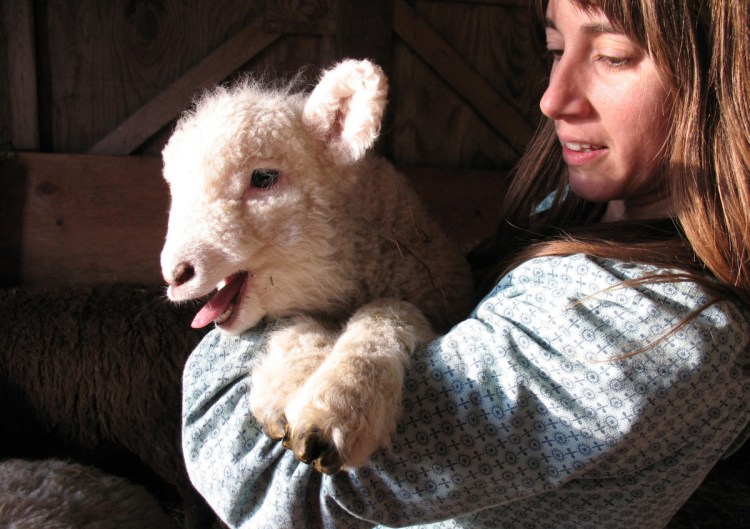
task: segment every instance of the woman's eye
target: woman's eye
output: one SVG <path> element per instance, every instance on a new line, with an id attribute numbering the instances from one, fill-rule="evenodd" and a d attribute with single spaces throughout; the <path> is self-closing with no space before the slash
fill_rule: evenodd
<path id="1" fill-rule="evenodd" d="M 603 56 L 599 56 L 598 60 L 603 63 L 610 67 L 615 68 L 623 68 L 628 66 L 631 62 L 631 58 L 627 57 Z"/>
<path id="2" fill-rule="evenodd" d="M 551 62 L 555 62 L 559 60 L 562 56 L 563 54 L 563 50 L 561 49 L 548 49 L 546 53 L 547 57 Z"/>
<path id="3" fill-rule="evenodd" d="M 278 178 L 279 174 L 277 170 L 273 169 L 256 169 L 252 172 L 251 179 L 251 186 L 256 188 L 265 189 L 274 185 Z"/>

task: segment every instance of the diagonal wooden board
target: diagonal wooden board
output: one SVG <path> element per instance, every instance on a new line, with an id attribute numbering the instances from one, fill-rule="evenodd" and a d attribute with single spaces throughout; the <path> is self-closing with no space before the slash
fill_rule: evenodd
<path id="1" fill-rule="evenodd" d="M 88 152 L 95 154 L 129 154 L 190 105 L 196 93 L 220 82 L 225 79 L 256 55 L 279 38 L 282 34 L 265 31 L 263 16 L 258 18 L 208 55 L 171 85 L 157 95 L 94 145 Z"/>
<path id="2" fill-rule="evenodd" d="M 520 154 L 523 150 L 533 134 L 533 129 L 523 118 L 514 107 L 503 99 L 476 71 L 471 68 L 447 41 L 438 33 L 404 0 L 394 0 L 393 31 L 428 64 L 484 119 Z"/>

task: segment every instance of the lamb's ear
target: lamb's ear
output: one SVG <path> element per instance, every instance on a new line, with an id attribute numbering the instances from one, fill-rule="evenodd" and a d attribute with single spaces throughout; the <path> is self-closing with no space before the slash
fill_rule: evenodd
<path id="1" fill-rule="evenodd" d="M 351 163 L 362 158 L 378 137 L 387 99 L 388 83 L 382 69 L 369 61 L 345 60 L 324 73 L 305 104 L 303 118 L 305 124 L 319 140 L 323 142 L 338 163 Z"/>

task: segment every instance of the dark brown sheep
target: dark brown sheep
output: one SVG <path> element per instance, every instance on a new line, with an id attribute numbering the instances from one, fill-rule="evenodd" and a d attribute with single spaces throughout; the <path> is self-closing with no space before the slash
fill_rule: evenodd
<path id="1" fill-rule="evenodd" d="M 37 290 L 22 288 L 0 290 L 0 425 L 0 459 L 17 458 L 37 459 L 65 458 L 92 465 L 145 487 L 174 515 L 184 512 L 186 526 L 199 527 L 210 525 L 212 516 L 189 482 L 183 462 L 180 440 L 181 396 L 181 378 L 184 362 L 203 334 L 190 330 L 191 314 L 165 300 L 162 289 L 122 285 L 105 285 Z"/>

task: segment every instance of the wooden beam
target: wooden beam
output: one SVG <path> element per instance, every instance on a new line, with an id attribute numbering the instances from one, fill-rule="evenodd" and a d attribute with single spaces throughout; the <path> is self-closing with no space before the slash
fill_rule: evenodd
<path id="1" fill-rule="evenodd" d="M 16 170 L 17 166 L 15 159 L 19 154 L 0 156 L 0 187 L 3 191 L 0 198 L 0 288 L 15 286 L 21 283 L 21 272 L 22 233 L 25 197 L 25 179 L 23 173 Z"/>
<path id="2" fill-rule="evenodd" d="M 9 83 L 11 141 L 17 150 L 39 150 L 39 134 L 35 40 L 33 0 L 4 0 L 0 11 L 3 19 L 2 28 L 6 35 L 7 49 L 7 63 Z"/>
<path id="3" fill-rule="evenodd" d="M 140 145 L 190 105 L 196 93 L 224 80 L 236 70 L 279 38 L 280 34 L 267 32 L 264 26 L 263 17 L 258 17 L 217 49 L 212 52 L 163 91 L 143 106 L 93 146 L 88 152 L 95 154 L 130 154 Z"/>
<path id="4" fill-rule="evenodd" d="M 13 159 L 3 161 L 3 178 L 12 178 L 14 197 L 23 199 L 23 204 L 17 204 L 13 229 L 15 233 L 6 234 L 20 255 L 10 255 L 13 261 L 20 262 L 20 271 L 6 270 L 5 283 L 20 276 L 21 284 L 45 286 L 109 282 L 161 284 L 159 257 L 165 234 L 169 199 L 167 186 L 161 177 L 161 158 L 155 157 L 80 155 L 33 153 L 20 153 Z M 0 201 L 0 208 L 6 207 L 4 195 Z"/>
<path id="5" fill-rule="evenodd" d="M 532 135 L 533 130 L 512 105 L 508 103 L 494 90 L 492 86 L 465 62 L 455 50 L 422 18 L 413 10 L 405 0 L 395 0 L 394 8 L 393 29 L 398 36 L 425 61 L 484 119 L 518 152 L 522 152 Z"/>

